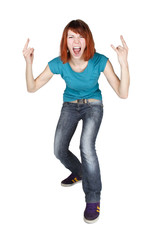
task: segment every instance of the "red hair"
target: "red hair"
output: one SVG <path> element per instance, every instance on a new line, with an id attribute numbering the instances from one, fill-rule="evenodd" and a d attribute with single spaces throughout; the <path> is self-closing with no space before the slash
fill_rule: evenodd
<path id="1" fill-rule="evenodd" d="M 96 52 L 95 47 L 94 41 L 93 38 L 91 31 L 88 26 L 84 21 L 77 19 L 79 20 L 74 20 L 68 23 L 66 27 L 64 29 L 62 36 L 60 47 L 60 54 L 62 62 L 64 63 L 68 62 L 68 61 L 70 57 L 70 53 L 66 50 L 68 50 L 67 45 L 67 40 L 68 30 L 70 30 L 76 33 L 78 33 L 83 37 L 85 38 L 86 42 L 86 48 L 84 51 L 84 60 L 87 61 L 91 58 L 92 58 L 95 52 Z"/>

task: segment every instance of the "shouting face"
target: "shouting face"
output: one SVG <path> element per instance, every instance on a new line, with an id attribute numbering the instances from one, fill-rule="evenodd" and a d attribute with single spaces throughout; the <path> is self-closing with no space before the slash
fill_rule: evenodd
<path id="1" fill-rule="evenodd" d="M 70 55 L 72 58 L 81 59 L 83 58 L 83 54 L 86 47 L 86 43 L 85 38 L 78 33 L 74 33 L 74 32 L 70 30 L 68 31 L 67 42 L 67 46 L 70 53 Z"/>

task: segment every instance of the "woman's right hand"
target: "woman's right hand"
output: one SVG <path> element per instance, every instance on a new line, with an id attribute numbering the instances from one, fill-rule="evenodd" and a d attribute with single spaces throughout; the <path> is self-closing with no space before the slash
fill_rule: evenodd
<path id="1" fill-rule="evenodd" d="M 26 61 L 26 63 L 32 64 L 33 63 L 34 53 L 34 49 L 32 48 L 28 48 L 28 45 L 30 40 L 28 38 L 27 41 L 22 52 L 23 52 L 23 55 Z"/>

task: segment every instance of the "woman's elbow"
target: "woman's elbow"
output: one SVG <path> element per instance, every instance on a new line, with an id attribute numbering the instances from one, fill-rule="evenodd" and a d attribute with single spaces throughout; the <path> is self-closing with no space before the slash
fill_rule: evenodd
<path id="1" fill-rule="evenodd" d="M 27 88 L 27 92 L 32 93 L 36 92 L 36 89 L 34 88 Z"/>
<path id="2" fill-rule="evenodd" d="M 128 98 L 128 94 L 120 96 L 121 99 L 127 99 Z"/>
<path id="3" fill-rule="evenodd" d="M 122 99 L 127 99 L 128 97 L 128 92 L 124 93 L 118 93 L 118 96 Z"/>

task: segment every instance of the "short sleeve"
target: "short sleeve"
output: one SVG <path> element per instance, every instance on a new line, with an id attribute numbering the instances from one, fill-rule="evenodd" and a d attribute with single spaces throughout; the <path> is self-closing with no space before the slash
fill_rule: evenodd
<path id="1" fill-rule="evenodd" d="M 60 57 L 56 57 L 58 58 L 55 58 L 48 62 L 49 67 L 52 73 L 55 74 L 61 74 L 61 65 L 62 63 Z"/>
<path id="2" fill-rule="evenodd" d="M 105 69 L 107 62 L 109 58 L 108 59 L 105 55 L 101 55 L 101 58 L 99 64 L 100 64 L 99 68 L 100 66 L 99 70 L 100 68 L 100 72 L 103 72 Z"/>

